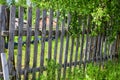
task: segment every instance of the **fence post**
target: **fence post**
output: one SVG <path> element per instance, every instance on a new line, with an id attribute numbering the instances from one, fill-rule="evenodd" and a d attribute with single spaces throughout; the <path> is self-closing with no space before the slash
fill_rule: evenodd
<path id="1" fill-rule="evenodd" d="M 3 72 L 3 74 L 4 80 L 9 80 L 9 74 L 8 67 L 5 54 L 3 53 L 1 53 L 1 61 L 3 70 L 2 68 Z"/>

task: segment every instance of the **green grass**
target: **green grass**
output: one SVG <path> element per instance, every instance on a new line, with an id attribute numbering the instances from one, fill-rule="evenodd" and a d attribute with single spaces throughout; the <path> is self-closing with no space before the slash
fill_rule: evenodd
<path id="1" fill-rule="evenodd" d="M 73 69 L 71 72 L 69 68 L 67 70 L 67 75 L 65 79 L 62 78 L 62 76 L 60 80 L 120 80 L 120 75 L 119 77 L 120 73 L 120 62 L 112 61 L 108 61 L 104 63 L 104 66 L 100 66 L 100 64 L 94 65 L 91 63 L 88 64 L 86 68 L 86 71 L 84 71 L 83 67 L 79 67 L 81 68 L 77 67 L 73 68 Z M 57 69 L 59 68 L 54 66 L 56 66 L 53 60 L 47 64 L 47 69 L 46 71 L 50 74 L 46 75 L 44 74 L 40 76 L 40 79 L 35 79 L 38 80 L 56 80 L 56 74 L 54 73 L 53 72 Z"/>

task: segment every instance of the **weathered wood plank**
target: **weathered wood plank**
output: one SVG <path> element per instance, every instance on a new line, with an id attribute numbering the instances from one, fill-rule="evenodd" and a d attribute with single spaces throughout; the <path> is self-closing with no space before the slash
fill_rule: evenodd
<path id="1" fill-rule="evenodd" d="M 59 62 L 60 66 L 62 63 L 63 51 L 64 38 L 65 29 L 64 31 L 65 24 L 65 20 L 63 18 L 62 23 L 62 32 L 60 40 L 60 49 Z M 58 69 L 58 73 L 57 80 L 60 80 L 61 76 L 61 69 L 62 68 Z"/>
<path id="2" fill-rule="evenodd" d="M 80 51 L 81 49 L 80 54 L 80 62 L 84 61 L 83 60 L 84 51 L 83 53 L 84 41 L 84 37 L 85 25 L 84 21 L 82 21 L 82 32 L 83 30 L 82 37 L 81 46 L 79 47 L 81 47 Z M 81 62 L 79 65 L 80 68 L 81 64 Z"/>
<path id="3" fill-rule="evenodd" d="M 4 45 L 5 41 L 3 36 L 1 34 L 2 30 L 4 30 L 6 25 L 5 20 L 5 10 L 6 6 L 0 6 L 0 53 L 4 52 Z"/>
<path id="4" fill-rule="evenodd" d="M 55 31 L 56 35 L 55 33 L 55 39 L 54 52 L 54 58 L 56 64 L 57 62 L 57 60 L 56 60 L 58 52 L 58 43 L 59 31 L 59 15 L 60 15 L 59 11 L 57 11 L 56 22 L 56 33 Z M 57 71 L 55 69 L 55 74 L 57 74 Z M 57 77 L 56 75 L 55 79 Z"/>
<path id="5" fill-rule="evenodd" d="M 19 7 L 19 24 L 17 25 L 19 25 L 18 29 L 19 27 L 18 38 L 18 49 L 17 62 L 17 75 L 19 80 L 21 80 L 21 70 L 22 56 L 22 38 L 23 24 L 23 15 L 24 11 L 23 7 Z"/>
<path id="6" fill-rule="evenodd" d="M 86 39 L 86 44 L 85 48 L 86 46 L 85 51 L 85 57 L 84 62 L 85 60 L 84 66 L 84 70 L 86 66 L 86 62 L 88 54 L 87 55 L 88 51 L 88 44 L 89 34 L 87 32 Z"/>
<path id="7" fill-rule="evenodd" d="M 32 20 L 32 8 L 30 6 L 28 9 L 28 15 L 27 19 L 28 17 L 27 24 L 27 32 L 26 41 L 26 45 L 25 58 L 25 66 L 24 69 L 25 67 L 24 80 L 28 80 L 29 76 L 28 72 L 30 60 L 30 44 L 31 38 L 31 34 Z"/>
<path id="8" fill-rule="evenodd" d="M 103 35 L 101 35 L 101 41 L 100 52 L 100 62 L 102 62 L 102 58 L 103 54 L 102 56 L 103 46 Z"/>
<path id="9" fill-rule="evenodd" d="M 88 59 L 89 61 L 91 57 L 91 53 L 92 41 L 93 38 L 91 37 L 89 37 L 89 40 L 88 45 L 89 43 L 88 50 Z"/>
<path id="10" fill-rule="evenodd" d="M 74 67 L 78 66 L 77 65 L 78 55 L 79 44 L 80 46 L 80 40 L 79 42 L 80 38 L 79 35 L 76 39 L 76 47 L 75 58 L 74 62 L 75 61 Z"/>
<path id="11" fill-rule="evenodd" d="M 43 73 L 44 59 L 45 46 L 45 42 L 46 30 L 46 17 L 47 13 L 45 9 L 43 10 L 42 19 L 42 34 L 41 45 L 41 49 L 40 62 L 40 66 L 41 70 L 39 75 L 40 77 L 40 73 L 41 75 Z"/>
<path id="12" fill-rule="evenodd" d="M 53 11 L 54 10 L 50 9 L 50 13 L 49 26 L 49 36 L 48 40 L 49 38 L 48 43 L 48 60 L 52 59 L 51 58 L 52 52 L 52 34 L 53 22 Z"/>
<path id="13" fill-rule="evenodd" d="M 33 68 L 32 66 L 33 69 L 36 68 L 37 59 L 38 49 L 38 36 L 39 24 L 40 14 L 40 10 L 38 8 L 36 11 L 36 18 L 35 29 L 34 42 L 34 53 L 33 57 L 34 55 L 33 64 Z M 35 70 L 32 74 L 32 80 L 35 80 L 36 79 L 36 75 Z"/>
<path id="14" fill-rule="evenodd" d="M 4 28 L 3 27 L 5 27 L 5 6 L 2 6 L 0 5 L 0 53 L 4 52 L 4 43 L 5 43 L 4 37 L 1 35 L 1 33 Z M 1 66 L 1 63 L 0 63 L 0 72 L 2 71 L 2 66 Z M 0 59 L 0 62 L 1 62 L 1 59 Z M 1 57 L 0 57 L 1 58 Z"/>
<path id="15" fill-rule="evenodd" d="M 101 44 L 101 34 L 98 34 L 98 35 L 97 39 L 98 37 L 97 41 L 97 45 L 96 48 L 97 46 L 96 57 L 96 61 L 98 61 L 98 56 L 100 56 L 100 52 Z"/>
<path id="16" fill-rule="evenodd" d="M 87 23 L 86 27 L 87 25 L 86 29 L 87 31 L 86 38 L 87 36 L 86 40 L 86 44 L 85 57 L 85 62 L 88 58 L 89 54 L 89 45 L 90 47 L 89 43 L 90 35 L 89 35 L 91 24 L 90 26 L 91 22 L 91 17 L 92 16 L 88 15 L 87 19 Z M 85 65 L 86 67 L 86 62 Z"/>
<path id="17" fill-rule="evenodd" d="M 9 35 L 9 31 L 3 30 L 1 32 L 1 36 L 5 37 Z M 23 30 L 22 35 L 25 36 L 27 35 L 27 29 L 22 28 L 24 29 Z M 36 35 L 35 34 L 34 28 L 32 28 L 31 35 L 32 36 Z M 43 30 L 39 29 L 38 35 L 42 35 L 42 31 Z M 15 30 L 15 31 L 14 35 L 17 36 L 18 36 L 18 31 L 20 30 Z M 57 34 L 55 29 L 54 31 L 53 29 L 52 34 L 52 35 L 56 35 Z M 59 33 L 59 37 L 61 34 L 61 29 L 59 29 L 58 31 Z M 49 35 L 49 30 L 46 30 L 46 35 Z M 69 30 L 65 29 L 65 36 L 66 34 L 68 31 Z"/>
<path id="18" fill-rule="evenodd" d="M 106 55 L 107 56 L 106 52 L 107 54 L 107 40 L 105 38 L 104 47 L 104 52 L 103 57 L 104 59 Z M 104 60 L 103 61 L 104 63 Z"/>
<path id="19" fill-rule="evenodd" d="M 94 46 L 93 51 L 93 63 L 97 60 L 94 60 L 94 57 L 96 59 L 96 55 L 97 49 L 96 51 L 97 47 L 97 44 L 98 36 L 96 36 L 94 37 L 94 41 L 93 48 Z"/>
<path id="20" fill-rule="evenodd" d="M 5 53 L 1 53 L 1 59 L 3 72 L 4 80 L 9 80 L 9 76 L 8 65 L 6 59 Z"/>
<path id="21" fill-rule="evenodd" d="M 75 41 L 74 37 L 71 37 L 72 38 L 72 43 L 71 43 L 71 51 L 70 51 L 70 64 L 69 67 L 70 67 L 70 71 L 72 67 L 72 61 L 73 61 L 73 49 L 74 49 L 74 41 Z M 71 72 L 71 71 L 70 72 Z"/>
<path id="22" fill-rule="evenodd" d="M 116 40 L 113 42 L 112 50 L 112 56 L 111 54 L 113 60 L 114 56 L 113 55 L 115 55 L 115 52 Z"/>
<path id="23" fill-rule="evenodd" d="M 66 77 L 66 69 L 67 65 L 65 64 L 67 64 L 68 54 L 69 40 L 69 36 L 70 37 L 69 33 L 67 33 L 66 40 L 65 55 L 63 56 L 65 56 L 64 59 L 64 66 L 63 75 L 63 79 L 67 78 Z M 68 15 L 68 19 L 67 23 L 68 31 L 70 26 L 70 21 L 71 17 L 69 13 Z"/>
<path id="24" fill-rule="evenodd" d="M 16 9 L 15 6 L 11 6 L 10 9 L 10 21 L 9 25 L 10 23 L 9 28 L 9 38 L 8 51 L 9 56 L 8 57 L 8 63 L 9 71 L 11 78 L 11 80 L 16 80 L 16 74 L 15 65 L 14 52 L 14 34 L 15 24 L 14 20 L 15 22 L 15 13 Z"/>
<path id="25" fill-rule="evenodd" d="M 55 41 L 54 54 L 54 59 L 56 63 L 57 52 L 58 44 L 58 42 L 59 30 L 59 21 L 58 23 L 60 13 L 59 12 L 58 10 L 57 12 L 57 21 L 56 28 Z"/>

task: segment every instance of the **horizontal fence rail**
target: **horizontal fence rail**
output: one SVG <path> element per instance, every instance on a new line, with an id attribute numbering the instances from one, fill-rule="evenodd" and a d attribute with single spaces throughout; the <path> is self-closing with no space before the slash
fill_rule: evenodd
<path id="1" fill-rule="evenodd" d="M 51 9 L 48 11 L 44 9 L 45 10 L 36 9 L 36 15 L 32 15 L 33 11 L 31 7 L 28 8 L 27 11 L 28 12 L 26 22 L 24 17 L 25 15 L 24 8 L 19 6 L 18 11 L 18 19 L 16 22 L 16 13 L 17 9 L 15 6 L 11 6 L 10 9 L 10 13 L 7 13 L 6 8 L 5 6 L 0 6 L 0 53 L 6 53 L 7 55 L 8 62 L 8 66 L 10 78 L 12 80 L 22 80 L 22 79 L 26 80 L 30 79 L 34 80 L 40 78 L 40 75 L 45 74 L 49 75 L 49 72 L 43 73 L 48 70 L 47 62 L 51 60 L 54 60 L 57 65 L 57 63 L 59 64 L 59 68 L 54 70 L 56 71 L 54 72 L 58 75 L 54 78 L 60 80 L 61 76 L 64 80 L 67 74 L 68 67 L 72 72 L 72 68 L 76 67 L 80 66 L 79 67 L 83 66 L 85 68 L 88 63 L 102 63 L 109 59 L 111 60 L 116 57 L 118 56 L 116 51 L 116 45 L 117 40 L 115 40 L 110 43 L 108 41 L 109 38 L 104 35 L 106 34 L 99 34 L 96 36 L 91 36 L 91 26 L 96 26 L 91 23 L 92 22 L 89 16 L 86 18 L 82 20 L 78 20 L 79 26 L 81 28 L 81 32 L 75 37 L 71 34 L 70 33 L 71 21 L 72 17 L 69 13 L 65 18 L 61 18 L 61 15 L 59 11 L 55 12 Z M 33 22 L 32 16 L 33 16 L 37 17 L 33 20 L 36 22 Z M 0 73 L 2 68 L 0 63 Z M 11 16 L 9 16 L 5 14 L 9 14 Z M 9 18 L 9 23 L 8 21 Z"/>

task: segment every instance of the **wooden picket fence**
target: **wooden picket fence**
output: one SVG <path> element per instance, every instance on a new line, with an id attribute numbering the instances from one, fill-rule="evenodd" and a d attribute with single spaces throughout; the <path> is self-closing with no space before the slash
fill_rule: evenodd
<path id="1" fill-rule="evenodd" d="M 18 22 L 18 28 L 16 28 L 15 21 L 16 11 L 16 7 L 11 5 L 10 9 L 10 13 L 6 13 L 6 6 L 0 6 L 0 53 L 4 53 L 8 56 L 7 61 L 8 61 L 9 73 L 11 80 L 15 80 L 19 79 L 20 80 L 24 78 L 24 80 L 26 80 L 30 79 L 35 80 L 36 78 L 36 73 L 43 74 L 43 73 L 46 69 L 46 64 L 45 57 L 49 60 L 53 59 L 54 61 L 58 63 L 62 66 L 60 70 L 58 71 L 58 75 L 57 79 L 60 80 L 61 76 L 65 77 L 67 68 L 72 68 L 72 66 L 77 67 L 77 66 L 81 66 L 82 63 L 85 67 L 87 63 L 92 62 L 103 62 L 106 60 L 111 59 L 111 60 L 116 56 L 115 54 L 116 40 L 115 40 L 111 43 L 107 43 L 107 39 L 104 35 L 100 34 L 97 36 L 90 36 L 89 32 L 85 30 L 86 26 L 90 27 L 90 22 L 88 19 L 88 24 L 82 23 L 80 23 L 80 25 L 83 29 L 81 34 L 79 34 L 76 38 L 70 35 L 68 31 L 69 31 L 71 17 L 69 13 L 67 19 L 67 24 L 65 19 L 60 20 L 60 13 L 56 11 L 56 16 L 53 15 L 53 10 L 49 10 L 49 27 L 45 27 L 48 23 L 46 21 L 47 12 L 44 8 L 43 12 L 38 9 L 37 8 L 36 13 L 35 26 L 32 26 L 32 7 L 28 8 L 27 23 L 27 27 L 24 28 L 24 16 L 23 18 L 24 13 L 24 9 L 23 7 L 19 7 Z M 15 57 L 16 53 L 14 47 L 15 47 L 14 42 L 14 37 L 18 37 L 17 57 Z M 32 44 L 34 46 L 33 53 L 31 52 L 31 39 L 34 35 L 34 44 Z M 55 27 L 53 30 L 53 18 L 56 17 L 56 20 Z M 25 46 L 22 45 L 24 36 L 26 36 L 26 41 Z M 7 42 L 8 44 L 8 49 L 5 49 L 6 38 L 8 38 Z M 42 25 L 40 25 L 40 20 L 41 12 L 42 12 Z M 10 16 L 9 22 L 9 26 L 7 26 L 8 24 L 8 18 L 7 14 L 11 15 Z M 41 36 L 40 44 L 38 41 L 38 37 Z M 32 57 L 34 61 L 31 61 L 31 55 L 35 55 Z M 23 53 L 23 47 L 25 47 L 25 53 Z M 48 42 L 46 42 L 46 35 L 48 38 Z M 53 41 L 52 38 L 54 35 L 55 39 Z M 48 44 L 48 45 L 46 49 L 46 44 Z M 39 60 L 39 65 L 38 63 L 38 59 L 41 59 Z M 52 44 L 54 41 L 54 45 Z M 6 50 L 8 50 L 7 54 Z M 23 66 L 23 62 L 24 60 L 24 64 Z M 32 64 L 32 65 L 29 64 L 33 63 Z M 1 70 L 1 65 L 0 68 Z"/>

